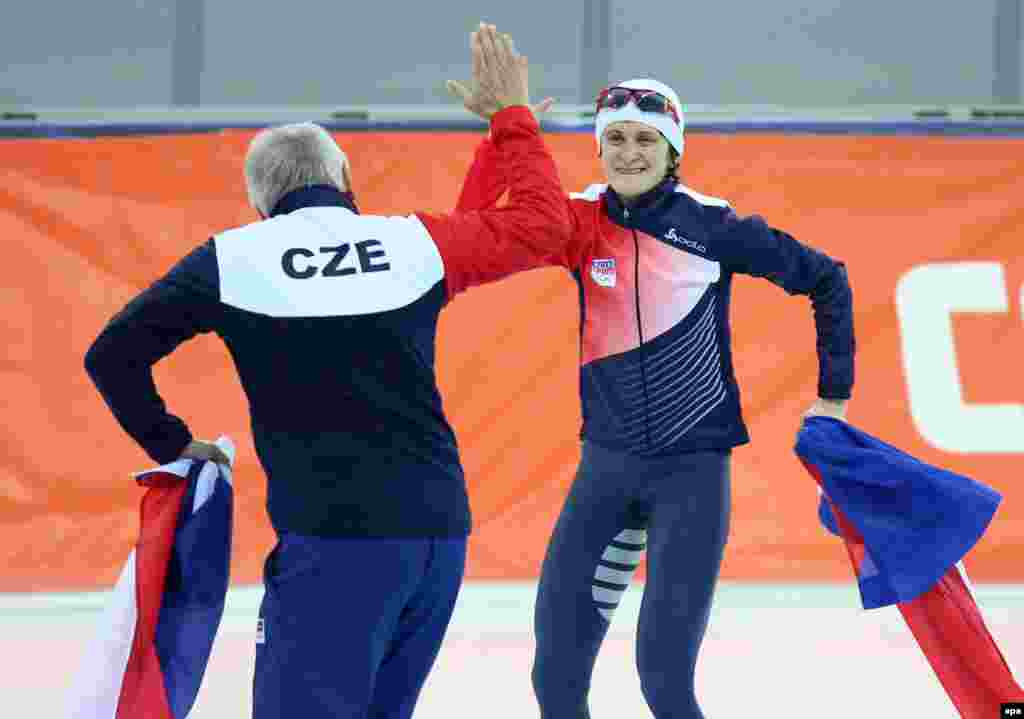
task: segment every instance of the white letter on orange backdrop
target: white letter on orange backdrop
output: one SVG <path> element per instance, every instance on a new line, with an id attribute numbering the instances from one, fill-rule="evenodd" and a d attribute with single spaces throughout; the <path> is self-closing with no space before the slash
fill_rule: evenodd
<path id="1" fill-rule="evenodd" d="M 1000 264 L 986 261 L 920 265 L 901 276 L 896 288 L 896 300 L 901 333 L 903 363 L 912 418 L 918 431 L 928 442 L 945 451 L 963 453 L 1024 453 L 1024 405 L 1015 403 L 985 404 L 969 404 L 964 401 L 954 342 L 951 313 L 958 312 L 1004 313 L 1008 311 L 1008 297 L 1004 269 Z M 1007 383 L 1020 382 L 1021 376 L 1004 378 Z M 1024 287 L 1020 298 L 1024 304 Z"/>

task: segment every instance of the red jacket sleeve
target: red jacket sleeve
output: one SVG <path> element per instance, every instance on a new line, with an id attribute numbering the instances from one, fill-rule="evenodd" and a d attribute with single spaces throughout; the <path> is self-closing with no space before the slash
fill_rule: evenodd
<path id="1" fill-rule="evenodd" d="M 465 178 L 456 207 L 456 212 L 466 212 L 494 208 L 508 187 L 508 183 L 504 167 L 501 162 L 500 153 L 489 133 L 476 149 L 473 162 Z"/>
<path id="2" fill-rule="evenodd" d="M 444 215 L 417 213 L 439 249 L 444 264 L 448 299 L 468 288 L 500 279 L 517 272 L 543 266 L 566 264 L 565 254 L 571 230 L 569 210 L 553 159 L 541 139 L 539 126 L 529 109 L 523 106 L 513 106 L 494 114 L 491 123 L 492 149 L 499 154 L 509 192 L 509 202 L 503 207 L 485 207 Z M 500 180 L 490 187 L 497 189 Z M 502 192 L 493 197 L 495 203 Z"/>

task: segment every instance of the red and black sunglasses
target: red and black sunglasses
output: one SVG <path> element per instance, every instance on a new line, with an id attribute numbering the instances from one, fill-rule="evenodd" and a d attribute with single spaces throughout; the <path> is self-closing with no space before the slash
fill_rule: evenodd
<path id="1" fill-rule="evenodd" d="M 674 104 L 665 96 L 652 90 L 634 89 L 617 86 L 612 86 L 601 91 L 596 100 L 596 112 L 606 109 L 620 109 L 632 101 L 640 111 L 670 115 L 678 125 L 680 121 L 679 114 Z"/>

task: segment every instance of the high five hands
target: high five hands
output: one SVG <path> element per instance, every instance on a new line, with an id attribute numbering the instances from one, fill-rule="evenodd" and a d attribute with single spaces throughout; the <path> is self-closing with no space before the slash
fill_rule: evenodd
<path id="1" fill-rule="evenodd" d="M 472 78 L 468 85 L 454 80 L 449 80 L 446 85 L 450 93 L 462 101 L 467 110 L 486 120 L 500 110 L 513 105 L 527 105 L 535 115 L 548 111 L 554 103 L 554 99 L 550 97 L 530 106 L 527 58 L 516 51 L 511 35 L 504 33 L 498 33 L 494 25 L 480 23 L 479 28 L 471 33 L 470 40 L 472 67 Z"/>

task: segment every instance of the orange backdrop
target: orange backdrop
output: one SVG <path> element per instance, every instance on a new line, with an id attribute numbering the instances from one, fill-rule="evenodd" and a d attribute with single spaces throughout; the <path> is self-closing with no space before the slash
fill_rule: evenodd
<path id="1" fill-rule="evenodd" d="M 89 588 L 112 584 L 134 540 L 140 492 L 128 475 L 150 461 L 118 428 L 82 370 L 82 355 L 109 316 L 181 256 L 216 231 L 256 219 L 245 203 L 241 172 L 249 132 L 92 139 L 0 140 L 0 230 L 6 258 L 0 265 L 3 424 L 0 444 L 0 591 Z M 954 313 L 951 318 L 963 401 L 972 405 L 1003 403 L 1024 424 L 1024 320 L 1024 139 L 750 134 L 692 134 L 684 163 L 687 184 L 702 192 L 729 199 L 741 214 L 754 212 L 847 263 L 854 288 L 859 355 L 851 422 L 923 458 L 998 488 L 1006 497 L 990 530 L 969 559 L 974 579 L 1024 581 L 1024 441 L 981 453 L 934 446 L 914 422 L 908 397 L 896 295 L 899 279 L 914 267 L 932 263 L 990 262 L 1001 267 L 1008 303 L 1005 311 Z M 461 295 L 442 316 L 437 367 L 448 410 L 462 445 L 476 524 L 469 559 L 469 578 L 536 577 L 547 537 L 578 460 L 577 313 L 575 285 L 561 270 L 539 270 Z M 810 304 L 761 281 L 741 277 L 732 302 L 736 366 L 754 442 L 734 453 L 734 511 L 723 576 L 735 579 L 794 581 L 849 578 L 848 562 L 839 542 L 824 533 L 816 521 L 816 489 L 791 452 L 801 412 L 812 401 L 817 377 Z M 172 408 L 203 438 L 226 432 L 238 443 L 234 582 L 254 582 L 273 539 L 263 508 L 266 487 L 249 436 L 245 402 L 226 351 L 215 337 L 201 337 L 156 366 L 157 382 Z M 369 133 L 337 133 L 353 162 L 358 199 L 364 211 L 382 214 L 451 208 L 479 135 L 471 133 Z M 590 134 L 548 135 L 567 190 L 578 190 L 601 177 Z M 941 291 L 914 297 L 918 304 L 943 303 Z M 936 349 L 920 342 L 911 350 L 926 358 Z"/>

